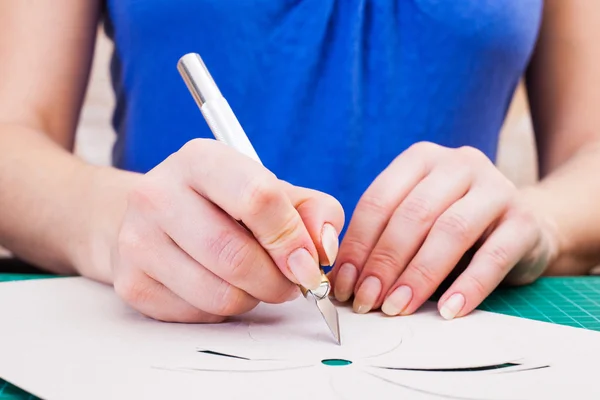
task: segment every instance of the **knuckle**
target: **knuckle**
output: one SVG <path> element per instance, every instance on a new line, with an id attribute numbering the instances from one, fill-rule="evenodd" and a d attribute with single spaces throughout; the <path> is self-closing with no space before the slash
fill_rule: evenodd
<path id="1" fill-rule="evenodd" d="M 267 210 L 279 201 L 283 199 L 284 195 L 278 186 L 275 178 L 267 174 L 259 174 L 249 179 L 242 191 L 242 200 L 248 215 L 255 216 Z"/>
<path id="2" fill-rule="evenodd" d="M 430 286 L 437 285 L 437 282 L 434 271 L 423 262 L 417 259 L 413 259 L 407 268 L 408 272 L 412 274 L 417 275 L 422 282 L 423 282 L 425 286 Z"/>
<path id="3" fill-rule="evenodd" d="M 515 216 L 520 226 L 526 231 L 534 231 L 538 225 L 538 222 L 534 214 L 530 210 L 520 209 L 516 211 Z"/>
<path id="4" fill-rule="evenodd" d="M 473 162 L 482 163 L 482 162 L 487 163 L 491 162 L 487 156 L 480 150 L 474 147 L 470 146 L 462 146 L 457 149 L 457 154 L 458 154 L 465 159 Z"/>
<path id="5" fill-rule="evenodd" d="M 475 292 L 477 298 L 484 299 L 490 291 L 482 281 L 478 277 L 471 274 L 465 274 L 464 279 L 466 284 L 470 289 L 470 290 Z"/>
<path id="6" fill-rule="evenodd" d="M 245 303 L 245 297 L 243 292 L 225 281 L 222 281 L 215 289 L 214 295 L 211 308 L 214 310 L 214 314 L 222 316 L 231 316 L 240 314 L 246 311 L 244 307 Z"/>
<path id="7" fill-rule="evenodd" d="M 214 141 L 209 139 L 201 138 L 196 138 L 188 141 L 180 148 L 179 152 L 186 157 L 198 157 L 199 154 L 204 154 Z"/>
<path id="8" fill-rule="evenodd" d="M 213 237 L 209 243 L 209 251 L 216 255 L 217 264 L 227 266 L 228 279 L 237 281 L 244 280 L 251 272 L 254 264 L 252 254 L 252 249 L 249 242 L 232 231 L 225 229 L 221 229 L 220 233 Z"/>
<path id="9" fill-rule="evenodd" d="M 168 205 L 168 199 L 166 191 L 156 184 L 147 180 L 143 180 L 143 182 L 137 184 L 136 186 L 132 188 L 128 194 L 128 206 L 136 210 L 149 213 L 167 209 Z"/>
<path id="10" fill-rule="evenodd" d="M 332 222 L 339 221 L 340 225 L 343 225 L 345 218 L 345 213 L 342 205 L 340 201 L 333 196 L 327 194 L 323 194 L 323 198 L 324 200 L 323 205 L 323 209 L 326 209 L 330 211 L 329 215 L 336 218 L 332 218 Z"/>
<path id="11" fill-rule="evenodd" d="M 260 239 L 261 244 L 265 249 L 270 250 L 284 247 L 299 235 L 304 226 L 303 222 L 298 214 L 291 214 L 291 216 L 284 220 L 279 226 L 276 232 L 263 235 Z"/>
<path id="12" fill-rule="evenodd" d="M 409 162 L 411 168 L 415 173 L 418 172 L 425 175 L 437 162 L 440 154 L 443 155 L 448 151 L 448 148 L 432 142 L 422 141 L 413 144 L 400 154 L 393 160 L 392 165 L 400 165 L 404 162 Z"/>
<path id="13" fill-rule="evenodd" d="M 504 213 L 509 209 L 514 198 L 515 193 L 517 188 L 512 188 L 508 187 L 507 190 L 499 190 L 493 194 L 496 197 L 491 201 L 496 205 L 496 209 Z M 500 184 L 496 187 L 501 187 L 502 185 Z"/>
<path id="14" fill-rule="evenodd" d="M 393 274 L 399 271 L 401 267 L 400 262 L 401 258 L 397 251 L 391 248 L 379 248 L 373 251 L 370 257 L 368 264 L 372 265 L 371 269 L 372 268 L 376 271 L 386 275 Z"/>
<path id="15" fill-rule="evenodd" d="M 498 271 L 499 273 L 503 273 L 510 268 L 510 256 L 507 250 L 503 246 L 495 245 L 486 246 L 481 249 L 482 253 L 482 257 L 488 267 Z"/>
<path id="16" fill-rule="evenodd" d="M 428 153 L 433 152 L 438 150 L 442 147 L 441 146 L 432 142 L 426 141 L 421 141 L 411 145 L 407 150 L 407 151 L 419 153 Z"/>
<path id="17" fill-rule="evenodd" d="M 432 207 L 429 201 L 422 197 L 412 195 L 408 197 L 400 206 L 399 209 L 400 216 L 404 219 L 413 222 L 422 224 L 431 222 L 433 216 L 433 212 Z"/>
<path id="18" fill-rule="evenodd" d="M 146 252 L 147 248 L 146 242 L 138 230 L 128 227 L 124 227 L 119 231 L 117 239 L 117 247 L 120 259 L 126 262 L 136 259 L 139 254 L 143 254 Z"/>
<path id="19" fill-rule="evenodd" d="M 355 234 L 349 233 L 344 237 L 339 253 L 344 255 L 344 259 L 348 262 L 354 265 L 356 268 L 361 269 L 367 256 L 370 252 L 369 246 Z"/>
<path id="20" fill-rule="evenodd" d="M 155 290 L 150 286 L 141 281 L 129 278 L 116 279 L 114 283 L 114 289 L 118 296 L 122 298 L 124 301 L 133 306 L 149 302 L 155 295 Z"/>
<path id="21" fill-rule="evenodd" d="M 460 242 L 465 242 L 471 240 L 471 225 L 467 219 L 461 214 L 453 212 L 446 212 L 439 217 L 435 224 L 434 229 L 438 230 L 444 233 Z"/>
<path id="22" fill-rule="evenodd" d="M 394 206 L 390 202 L 385 200 L 382 196 L 378 196 L 371 194 L 365 194 L 361 199 L 358 205 L 357 209 L 361 212 L 365 212 L 378 215 L 383 215 L 387 214 L 389 209 Z"/>
<path id="23" fill-rule="evenodd" d="M 202 138 L 197 138 L 189 141 L 182 146 L 178 152 L 168 157 L 166 161 L 170 161 L 173 169 L 177 170 L 189 179 L 199 181 L 208 179 L 207 175 L 212 174 L 220 169 L 217 167 L 228 160 L 223 160 L 224 154 L 220 147 L 224 147 L 222 143 L 214 140 Z"/>

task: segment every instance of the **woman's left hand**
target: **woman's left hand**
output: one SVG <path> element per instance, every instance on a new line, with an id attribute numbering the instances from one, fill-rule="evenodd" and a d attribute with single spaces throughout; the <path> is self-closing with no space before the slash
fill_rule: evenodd
<path id="1" fill-rule="evenodd" d="M 361 314 L 380 307 L 387 315 L 406 315 L 415 312 L 436 290 L 455 268 L 467 251 L 476 246 L 476 252 L 465 270 L 458 276 L 439 300 L 438 307 L 442 316 L 447 319 L 462 316 L 472 311 L 505 279 L 517 284 L 530 283 L 540 276 L 557 251 L 552 226 L 528 207 L 526 195 L 515 187 L 481 151 L 468 147 L 453 149 L 425 142 L 414 145 L 396 158 L 375 180 L 360 199 L 340 248 L 338 260 L 330 275 L 336 299 L 346 301 L 354 294 L 354 310 Z"/>

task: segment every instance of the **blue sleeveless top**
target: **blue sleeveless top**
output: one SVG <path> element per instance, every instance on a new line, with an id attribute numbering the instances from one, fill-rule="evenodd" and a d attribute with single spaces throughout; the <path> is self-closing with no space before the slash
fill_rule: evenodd
<path id="1" fill-rule="evenodd" d="M 416 141 L 430 141 L 449 147 L 474 146 L 494 160 L 499 134 L 512 94 L 529 61 L 540 27 L 542 0 L 172 0 L 106 0 L 106 27 L 116 46 L 111 67 L 117 103 L 113 121 L 118 137 L 112 155 L 116 167 L 142 172 L 148 171 L 192 138 L 213 136 L 175 67 L 179 58 L 187 52 L 199 52 L 248 135 L 265 165 L 281 179 L 328 193 L 339 199 L 349 217 L 363 191 L 394 158 Z"/>

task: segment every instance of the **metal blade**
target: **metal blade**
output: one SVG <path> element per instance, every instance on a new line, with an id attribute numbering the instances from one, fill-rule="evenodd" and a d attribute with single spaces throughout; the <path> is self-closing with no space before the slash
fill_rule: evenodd
<path id="1" fill-rule="evenodd" d="M 341 341 L 339 324 L 339 320 L 338 313 L 335 307 L 331 302 L 328 297 L 325 297 L 316 301 L 317 307 L 323 316 L 338 345 L 341 345 Z"/>

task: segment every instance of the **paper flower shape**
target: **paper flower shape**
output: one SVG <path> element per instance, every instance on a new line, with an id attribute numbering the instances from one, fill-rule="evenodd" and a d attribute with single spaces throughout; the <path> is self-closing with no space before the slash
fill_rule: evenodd
<path id="1" fill-rule="evenodd" d="M 379 313 L 364 315 L 354 314 L 348 307 L 339 307 L 342 345 L 335 344 L 317 311 L 308 305 L 294 302 L 277 306 L 261 305 L 255 310 L 239 319 L 213 328 L 208 335 L 201 335 L 199 346 L 183 365 L 169 365 L 163 368 L 175 371 L 202 373 L 207 378 L 212 373 L 254 373 L 257 380 L 263 379 L 267 387 L 275 379 L 287 380 L 289 374 L 302 379 L 308 385 L 319 385 L 331 391 L 330 395 L 346 398 L 368 398 L 376 392 L 378 396 L 410 395 L 411 399 L 447 397 L 458 399 L 499 399 L 522 398 L 523 391 L 517 390 L 520 384 L 531 390 L 531 379 L 543 373 L 548 364 L 525 360 L 522 354 L 512 354 L 509 343 L 484 326 L 477 326 L 477 332 L 467 330 L 474 327 L 465 320 L 440 321 L 436 310 L 430 305 L 416 315 L 407 317 L 387 317 Z M 525 379 L 517 377 L 529 374 Z"/>

